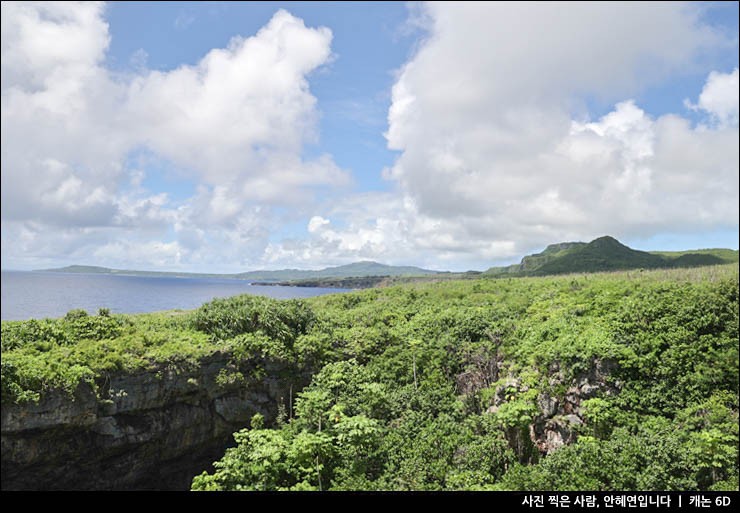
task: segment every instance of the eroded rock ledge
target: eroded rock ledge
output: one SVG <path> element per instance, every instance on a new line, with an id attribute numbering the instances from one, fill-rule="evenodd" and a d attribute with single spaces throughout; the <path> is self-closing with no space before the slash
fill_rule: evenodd
<path id="1" fill-rule="evenodd" d="M 259 411 L 269 422 L 275 418 L 279 402 L 288 407 L 289 398 L 308 382 L 310 376 L 298 374 L 284 362 L 260 361 L 258 370 L 253 366 L 235 369 L 229 354 L 215 353 L 189 368 L 162 364 L 151 370 L 134 373 L 117 373 L 98 382 L 98 393 L 88 383 L 79 384 L 72 399 L 63 391 L 47 393 L 38 404 L 2 404 L 2 490 L 92 490 L 151 489 L 188 490 L 193 476 L 209 468 L 231 443 L 233 432 L 248 425 L 250 417 Z M 230 375 L 240 379 L 228 379 Z"/>

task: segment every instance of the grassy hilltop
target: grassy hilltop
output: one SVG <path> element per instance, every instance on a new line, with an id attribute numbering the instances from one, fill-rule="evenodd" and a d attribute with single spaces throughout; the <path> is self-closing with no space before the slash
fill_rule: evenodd
<path id="1" fill-rule="evenodd" d="M 603 236 L 588 243 L 578 242 L 567 242 L 549 245 L 542 253 L 525 256 L 519 264 L 503 267 L 493 267 L 486 271 L 485 275 L 498 276 L 540 276 L 584 272 L 595 272 L 636 269 L 678 268 L 725 264 L 738 262 L 738 251 L 727 249 L 709 249 L 672 252 L 647 252 L 632 249 L 610 236 Z"/>

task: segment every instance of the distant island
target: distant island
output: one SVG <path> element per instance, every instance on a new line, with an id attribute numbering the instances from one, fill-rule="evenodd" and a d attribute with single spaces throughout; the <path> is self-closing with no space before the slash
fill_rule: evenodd
<path id="1" fill-rule="evenodd" d="M 419 276 L 439 274 L 439 271 L 430 270 L 411 266 L 392 266 L 370 261 L 361 261 L 349 264 L 317 270 L 284 269 L 280 270 L 261 270 L 229 274 L 201 273 L 157 271 L 123 270 L 97 266 L 75 265 L 59 268 L 38 270 L 42 272 L 52 272 L 98 274 L 107 274 L 131 276 L 201 278 L 234 279 L 261 282 L 260 284 L 271 285 L 292 280 L 308 280 L 388 276 Z"/>
<path id="2" fill-rule="evenodd" d="M 285 269 L 281 270 L 261 270 L 230 274 L 122 270 L 96 266 L 75 265 L 59 268 L 38 270 L 44 272 L 79 273 L 159 277 L 208 278 L 248 280 L 254 285 L 341 288 L 358 289 L 414 281 L 430 281 L 484 277 L 490 278 L 555 275 L 573 273 L 585 273 L 639 269 L 682 268 L 735 263 L 740 260 L 738 250 L 720 248 L 679 251 L 641 251 L 632 249 L 610 236 L 603 236 L 588 242 L 561 242 L 547 246 L 542 252 L 524 256 L 518 264 L 499 267 L 492 267 L 485 271 L 450 272 L 425 269 L 413 266 L 391 266 L 372 261 L 364 261 L 316 270 Z"/>

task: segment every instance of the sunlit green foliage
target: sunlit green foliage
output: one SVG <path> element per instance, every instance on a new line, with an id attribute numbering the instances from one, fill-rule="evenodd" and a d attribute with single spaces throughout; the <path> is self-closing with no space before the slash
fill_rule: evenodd
<path id="1" fill-rule="evenodd" d="M 263 360 L 290 362 L 295 370 L 314 372 L 311 384 L 293 396 L 292 409 L 278 411 L 278 420 L 271 425 L 259 416 L 235 435 L 237 444 L 215 463 L 215 471 L 194 477 L 193 490 L 414 490 L 475 489 L 633 490 L 738 489 L 738 267 L 730 265 L 716 267 L 572 275 L 544 278 L 500 278 L 417 284 L 318 297 L 302 301 L 278 301 L 245 296 L 212 302 L 191 313 L 165 313 L 135 316 L 69 314 L 66 319 L 3 323 L 2 401 L 33 401 L 51 387 L 72 390 L 80 380 L 92 380 L 103 372 L 126 371 L 161 362 L 197 364 L 199 359 L 217 350 L 230 353 L 235 364 L 219 373 L 218 383 L 233 388 L 249 378 L 237 364 L 249 360 L 257 373 Z M 543 455 L 532 438 L 533 425 L 544 422 L 543 404 L 551 399 L 560 407 L 554 419 L 578 414 L 573 443 Z M 582 383 L 601 383 L 571 411 L 561 409 Z"/>
<path id="2" fill-rule="evenodd" d="M 297 300 L 277 301 L 260 296 L 242 295 L 223 299 L 215 299 L 196 310 L 193 319 L 193 325 L 196 329 L 213 335 L 222 339 L 227 339 L 238 335 L 259 332 L 282 343 L 292 343 L 298 335 L 306 331 L 314 319 L 313 311 L 301 301 Z"/>
<path id="3" fill-rule="evenodd" d="M 193 489 L 392 489 L 403 490 L 478 489 L 638 490 L 727 489 L 737 485 L 738 282 L 736 266 L 700 270 L 634 272 L 599 275 L 575 275 L 546 279 L 503 279 L 418 285 L 312 299 L 317 318 L 316 325 L 295 343 L 300 356 L 325 365 L 296 400 L 292 420 L 278 429 L 244 430 L 237 437 L 238 445 L 216 463 L 216 472 L 195 477 Z M 609 362 L 605 383 L 620 392 L 583 399 L 578 441 L 542 458 L 530 438 L 530 426 L 542 413 L 537 402 L 544 392 L 562 401 L 568 387 L 593 371 L 596 361 Z M 255 468 L 235 479 L 233 468 L 263 457 L 267 450 L 279 472 L 270 474 L 270 483 Z"/>

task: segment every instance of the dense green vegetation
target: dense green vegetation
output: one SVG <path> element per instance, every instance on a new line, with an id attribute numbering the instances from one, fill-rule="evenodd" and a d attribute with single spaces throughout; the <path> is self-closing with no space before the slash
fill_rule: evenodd
<path id="1" fill-rule="evenodd" d="M 331 490 L 542 489 L 631 490 L 738 489 L 738 265 L 535 278 L 482 279 L 415 284 L 287 302 L 244 296 L 214 301 L 195 311 L 131 316 L 69 314 L 65 319 L 2 323 L 2 401 L 30 401 L 51 388 L 73 389 L 78 380 L 90 380 L 111 369 L 141 368 L 159 361 L 181 366 L 215 350 L 232 351 L 237 357 L 272 356 L 314 372 L 312 382 L 295 399 L 292 410 L 282 410 L 273 426 L 257 415 L 249 427 L 234 434 L 237 444 L 215 463 L 215 472 L 194 477 L 193 490 Z M 565 445 L 544 443 L 559 432 Z"/>
<path id="2" fill-rule="evenodd" d="M 589 272 L 639 268 L 648 269 L 663 267 L 667 267 L 665 260 L 659 256 L 629 248 L 611 237 L 601 237 L 583 246 L 570 249 L 563 255 L 543 264 L 534 271 L 537 275 L 560 274 L 570 272 Z"/>
<path id="3" fill-rule="evenodd" d="M 71 397 L 79 382 L 86 381 L 95 388 L 111 373 L 168 367 L 173 370 L 193 368 L 205 356 L 221 351 L 232 354 L 234 366 L 267 355 L 279 358 L 285 353 L 284 346 L 292 346 L 294 339 L 312 322 L 313 312 L 302 302 L 294 300 L 279 301 L 257 296 L 241 296 L 228 300 L 215 300 L 194 312 L 174 311 L 150 314 L 112 315 L 104 308 L 95 316 L 90 316 L 83 310 L 72 310 L 64 318 L 22 321 L 2 321 L 2 403 L 38 401 L 43 393 L 57 389 L 66 390 Z"/>
<path id="4" fill-rule="evenodd" d="M 674 259 L 679 258 L 685 255 L 691 255 L 696 254 L 713 256 L 725 263 L 735 263 L 739 261 L 740 257 L 740 251 L 723 248 L 711 248 L 709 249 L 700 249 L 688 251 L 651 251 L 650 253 L 655 254 L 670 259 Z"/>
<path id="5" fill-rule="evenodd" d="M 223 345 L 210 340 L 207 335 L 190 328 L 190 322 L 186 316 L 176 313 L 129 316 L 108 314 L 91 316 L 80 310 L 73 310 L 61 319 L 51 319 L 2 322 L 2 403 L 37 401 L 43 393 L 55 389 L 63 389 L 72 394 L 81 379 L 94 385 L 95 378 L 117 370 L 131 371 L 146 368 L 157 362 L 186 363 L 196 364 L 199 358 L 212 352 Z"/>

